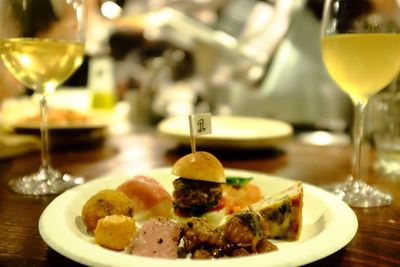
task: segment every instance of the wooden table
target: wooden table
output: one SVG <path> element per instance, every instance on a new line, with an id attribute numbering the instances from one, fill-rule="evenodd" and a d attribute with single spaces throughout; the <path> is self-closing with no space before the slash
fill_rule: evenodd
<path id="1" fill-rule="evenodd" d="M 38 220 L 42 212 L 55 196 L 30 197 L 14 194 L 8 190 L 7 183 L 11 178 L 38 170 L 40 158 L 39 152 L 0 161 L 0 266 L 80 266 L 74 262 L 54 251 L 43 242 L 38 231 Z M 177 148 L 175 143 L 161 138 L 155 133 L 148 131 L 110 137 L 105 144 L 99 147 L 74 149 L 52 152 L 52 164 L 59 169 L 75 175 L 85 176 L 88 181 L 104 175 L 130 172 L 134 173 L 145 169 L 171 165 L 188 150 Z M 233 151 L 212 151 L 221 161 L 225 167 L 246 169 L 259 171 L 292 179 L 299 179 L 310 184 L 323 185 L 332 182 L 344 180 L 350 169 L 351 149 L 347 145 L 327 146 L 315 146 L 301 143 L 294 137 L 279 150 L 267 150 L 243 152 Z M 400 266 L 400 180 L 392 181 L 378 176 L 370 168 L 368 178 L 369 183 L 377 184 L 392 193 L 394 200 L 392 206 L 364 209 L 354 209 L 359 221 L 358 232 L 352 241 L 343 249 L 309 266 Z"/>

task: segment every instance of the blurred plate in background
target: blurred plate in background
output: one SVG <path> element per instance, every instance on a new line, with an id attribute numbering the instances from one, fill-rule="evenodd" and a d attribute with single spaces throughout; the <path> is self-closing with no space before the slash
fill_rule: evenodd
<path id="1" fill-rule="evenodd" d="M 48 115 L 48 126 L 50 137 L 50 143 L 51 149 L 56 148 L 73 148 L 97 145 L 101 145 L 109 133 L 109 126 L 112 125 L 114 113 L 110 111 L 95 111 L 90 108 L 90 95 L 88 90 L 84 89 L 70 89 L 58 91 L 48 97 L 49 106 Z M 1 130 L 10 135 L 15 134 L 21 134 L 39 137 L 40 133 L 40 125 L 39 104 L 37 96 L 22 96 L 8 99 L 3 102 L 0 110 L 1 126 Z"/>
<path id="2" fill-rule="evenodd" d="M 59 150 L 61 149 L 66 150 L 79 148 L 94 147 L 101 146 L 107 138 L 108 134 L 108 130 L 105 124 L 104 125 L 88 126 L 87 125 L 80 127 L 53 127 L 49 128 L 49 135 L 50 149 L 53 150 L 54 149 Z M 36 136 L 39 138 L 40 134 L 40 127 L 14 127 L 13 132 L 17 134 Z"/>
<path id="3" fill-rule="evenodd" d="M 199 136 L 196 137 L 196 146 L 201 147 L 252 149 L 259 149 L 278 146 L 288 139 L 293 133 L 293 127 L 289 124 L 285 122 L 276 120 L 252 117 L 232 116 L 212 116 L 212 134 Z M 159 123 L 157 127 L 159 132 L 166 137 L 176 140 L 179 144 L 186 145 L 190 145 L 190 133 L 188 116 L 180 116 L 178 117 L 172 117 L 165 119 Z"/>

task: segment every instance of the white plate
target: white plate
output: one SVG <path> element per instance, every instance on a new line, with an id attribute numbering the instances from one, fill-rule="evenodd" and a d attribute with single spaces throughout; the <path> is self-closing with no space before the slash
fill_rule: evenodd
<path id="1" fill-rule="evenodd" d="M 196 145 L 201 146 L 224 148 L 243 148 L 250 149 L 257 148 L 257 149 L 276 146 L 280 144 L 293 134 L 293 129 L 291 125 L 285 122 L 276 120 L 252 117 L 232 116 L 212 116 L 212 133 L 207 135 L 196 136 Z M 157 127 L 160 133 L 168 137 L 175 139 L 178 143 L 187 145 L 190 144 L 190 134 L 188 117 L 170 117 L 160 122 Z"/>
<path id="2" fill-rule="evenodd" d="M 343 202 L 328 192 L 308 184 L 304 184 L 303 227 L 299 241 L 289 242 L 272 240 L 278 247 L 279 251 L 251 256 L 223 259 L 197 261 L 186 259 L 168 260 L 134 256 L 119 252 L 115 252 L 96 245 L 91 237 L 87 234 L 80 215 L 82 206 L 90 196 L 105 188 L 114 188 L 133 175 L 125 175 L 120 177 L 110 177 L 97 179 L 64 192 L 49 204 L 42 214 L 39 221 L 39 232 L 45 242 L 52 248 L 61 254 L 77 262 L 91 266 L 160 266 L 169 267 L 206 266 L 210 267 L 277 266 L 297 266 L 309 263 L 325 257 L 337 251 L 350 242 L 357 230 L 358 223 L 354 212 Z M 264 195 L 283 190 L 293 184 L 292 180 L 267 175 L 259 173 L 230 169 L 226 169 L 226 175 L 249 176 L 254 177 L 254 183 L 259 185 Z M 167 190 L 172 191 L 172 181 L 177 178 L 170 174 L 170 168 L 161 168 L 140 173 L 157 179 Z"/>

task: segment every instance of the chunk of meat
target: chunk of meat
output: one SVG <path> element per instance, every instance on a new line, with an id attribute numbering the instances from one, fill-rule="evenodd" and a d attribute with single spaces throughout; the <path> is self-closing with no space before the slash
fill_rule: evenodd
<path id="1" fill-rule="evenodd" d="M 201 218 L 197 218 L 193 217 L 193 218 L 189 220 L 183 228 L 182 231 L 184 238 L 184 248 L 189 252 L 193 252 L 196 250 L 201 248 L 211 240 L 213 234 L 213 230 L 206 219 Z"/>
<path id="2" fill-rule="evenodd" d="M 211 259 L 212 257 L 211 253 L 208 250 L 204 249 L 199 249 L 195 250 L 195 251 L 192 256 L 193 259 Z"/>
<path id="3" fill-rule="evenodd" d="M 199 217 L 204 214 L 212 210 L 221 204 L 222 192 L 222 187 L 220 183 L 206 181 L 192 180 L 183 178 L 179 178 L 173 181 L 174 190 L 173 191 L 173 196 L 175 212 L 183 214 L 187 217 Z"/>
<path id="4" fill-rule="evenodd" d="M 244 210 L 237 213 L 229 220 L 227 222 L 224 227 L 226 239 L 240 247 L 245 247 L 252 252 L 257 252 L 257 244 L 268 236 L 268 225 L 266 221 L 258 214 L 252 211 L 248 210 Z"/>
<path id="5" fill-rule="evenodd" d="M 214 228 L 203 218 L 191 218 L 182 228 L 182 233 L 184 248 L 187 253 L 192 253 L 192 258 L 216 258 L 223 257 L 240 256 L 272 251 L 278 248 L 267 241 L 268 232 L 268 224 L 259 214 L 249 209 L 244 209 L 230 217 L 224 225 Z"/>
<path id="6" fill-rule="evenodd" d="M 163 258 L 169 258 L 173 259 L 177 258 L 178 246 L 180 238 L 180 226 L 175 222 L 164 217 L 157 217 L 159 218 L 154 218 L 144 222 L 144 223 L 140 230 L 138 230 L 136 234 L 128 248 L 128 252 L 134 255 L 143 256 Z"/>
<path id="7" fill-rule="evenodd" d="M 214 228 L 208 223 L 207 219 L 202 218 L 192 217 L 182 228 L 182 232 L 184 247 L 185 250 L 193 254 L 196 250 L 203 249 L 209 250 L 211 257 L 218 257 L 224 254 L 228 250 L 230 244 L 226 242 L 225 238 L 224 233 L 221 228 Z"/>

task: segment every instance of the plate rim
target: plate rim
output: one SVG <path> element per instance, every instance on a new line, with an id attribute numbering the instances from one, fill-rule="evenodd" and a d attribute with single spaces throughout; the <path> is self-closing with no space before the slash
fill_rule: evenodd
<path id="1" fill-rule="evenodd" d="M 307 249 L 311 251 L 312 257 L 300 253 L 295 260 L 291 259 L 281 260 L 279 250 L 276 252 L 245 257 L 222 259 L 207 261 L 207 264 L 220 267 L 231 267 L 251 264 L 253 266 L 264 266 L 262 258 L 267 257 L 273 262 L 268 262 L 268 266 L 295 266 L 302 265 L 316 261 L 328 256 L 336 252 L 347 245 L 354 237 L 358 228 L 358 220 L 353 210 L 345 203 L 337 197 L 322 189 L 313 185 L 302 182 L 304 189 L 304 193 L 312 193 L 321 197 L 327 206 L 329 212 L 333 212 L 333 215 L 341 215 L 337 217 L 332 217 L 328 229 L 325 229 L 312 238 L 302 242 L 297 246 L 302 246 L 302 250 Z M 52 219 L 56 221 L 53 223 L 61 222 L 65 215 L 53 217 L 51 213 L 57 214 L 57 210 L 64 199 L 68 199 L 69 195 L 79 194 L 80 188 L 93 186 L 110 179 L 126 179 L 135 175 L 157 172 L 165 172 L 170 170 L 170 167 L 162 167 L 141 171 L 137 171 L 132 173 L 121 175 L 110 175 L 98 178 L 81 185 L 68 190 L 56 197 L 45 209 L 41 215 L 38 224 L 39 232 L 41 237 L 47 245 L 62 255 L 76 262 L 92 266 L 114 266 L 112 260 L 103 262 L 95 261 L 105 259 L 109 256 L 115 255 L 116 252 L 96 246 L 88 242 L 83 246 L 88 248 L 89 252 L 94 251 L 101 254 L 94 260 L 78 255 L 79 253 L 67 250 L 63 245 L 51 238 L 51 234 L 59 236 L 60 232 L 49 233 L 47 226 Z M 188 263 L 185 259 L 168 260 L 136 256 L 121 253 L 118 257 L 132 263 L 140 265 L 149 264 L 163 264 L 173 261 L 173 266 L 180 267 L 186 267 Z M 317 243 L 329 234 L 337 234 L 337 230 L 341 230 L 342 236 L 333 241 L 329 240 L 330 248 L 327 250 L 316 249 L 312 247 L 313 243 Z M 260 172 L 242 169 L 229 168 L 225 168 L 226 172 L 244 172 L 248 174 L 267 177 L 270 179 L 277 179 L 288 182 L 294 182 L 294 180 Z M 204 266 L 204 260 L 200 261 L 190 261 L 190 266 Z M 342 228 L 343 219 L 347 220 L 346 228 Z M 76 236 L 71 239 L 80 239 Z"/>
<path id="2" fill-rule="evenodd" d="M 46 127 L 50 130 L 83 130 L 100 129 L 105 128 L 109 125 L 108 124 L 107 122 L 92 122 L 88 121 L 90 122 L 68 123 L 48 123 Z M 8 125 L 12 128 L 16 130 L 40 130 L 40 122 L 31 122 L 33 123 L 27 122 L 18 122 Z"/>

